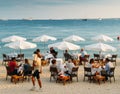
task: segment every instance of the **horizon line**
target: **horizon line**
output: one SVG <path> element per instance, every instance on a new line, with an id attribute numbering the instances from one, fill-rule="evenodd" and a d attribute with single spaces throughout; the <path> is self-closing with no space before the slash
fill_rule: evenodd
<path id="1" fill-rule="evenodd" d="M 106 19 L 120 19 L 120 17 L 117 18 L 113 17 L 107 17 L 109 18 L 105 17 L 107 18 L 100 17 L 96 18 L 98 17 L 94 18 L 46 18 L 42 19 L 38 18 L 7 18 L 9 19 L 5 18 L 0 18 L 0 20 L 4 20 L 2 21 L 9 20 L 80 20 L 89 19 L 87 20 L 92 19 L 101 19 L 99 20 Z"/>

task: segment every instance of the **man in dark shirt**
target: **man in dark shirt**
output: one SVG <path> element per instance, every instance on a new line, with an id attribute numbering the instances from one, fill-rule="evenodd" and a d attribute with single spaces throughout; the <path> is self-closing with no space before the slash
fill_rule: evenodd
<path id="1" fill-rule="evenodd" d="M 54 56 L 55 59 L 57 57 L 57 53 L 59 53 L 55 51 L 53 47 L 51 47 L 50 49 L 50 53 Z"/>
<path id="2" fill-rule="evenodd" d="M 68 53 L 68 49 L 67 51 L 66 49 L 64 55 L 65 61 L 67 61 L 73 57 Z"/>

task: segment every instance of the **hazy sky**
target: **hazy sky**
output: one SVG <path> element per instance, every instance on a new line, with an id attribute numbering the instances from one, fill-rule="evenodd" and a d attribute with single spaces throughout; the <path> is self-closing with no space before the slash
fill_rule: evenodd
<path id="1" fill-rule="evenodd" d="M 14 19 L 28 18 L 32 17 L 34 19 L 62 19 L 79 18 L 100 18 L 98 17 L 105 18 L 120 18 L 120 0 L 0 0 L 0 18 L 9 19 Z"/>

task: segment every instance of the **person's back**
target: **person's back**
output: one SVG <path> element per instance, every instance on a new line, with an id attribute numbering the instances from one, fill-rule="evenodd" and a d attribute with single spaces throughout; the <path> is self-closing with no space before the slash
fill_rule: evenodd
<path id="1" fill-rule="evenodd" d="M 52 67 L 56 67 L 57 69 L 56 60 L 54 58 L 51 62 L 53 63 L 49 66 Z"/>
<path id="2" fill-rule="evenodd" d="M 24 70 L 26 70 L 26 71 L 30 69 L 31 66 L 28 64 L 24 64 Z"/>
<path id="3" fill-rule="evenodd" d="M 66 49 L 64 55 L 65 61 L 69 61 L 67 60 L 72 58 L 72 57 L 68 52 Z"/>
<path id="4" fill-rule="evenodd" d="M 31 73 L 32 72 L 31 68 L 31 64 L 30 66 L 28 59 L 25 59 L 25 63 L 23 67 L 24 67 L 24 71 L 25 73 L 24 74 L 26 75 Z"/>
<path id="5" fill-rule="evenodd" d="M 71 72 L 73 67 L 75 67 L 75 66 L 71 59 L 70 60 L 69 58 L 68 63 L 66 63 L 66 67 L 68 68 L 69 75 Z"/>
<path id="6" fill-rule="evenodd" d="M 12 74 L 17 66 L 17 62 L 16 64 L 15 58 L 11 58 L 13 59 L 8 63 L 8 65 L 10 68 L 10 74 L 11 72 Z"/>
<path id="7" fill-rule="evenodd" d="M 105 63 L 106 61 L 105 68 L 105 69 L 108 74 L 110 69 L 109 62 L 110 62 L 108 58 L 106 58 L 106 59 Z"/>

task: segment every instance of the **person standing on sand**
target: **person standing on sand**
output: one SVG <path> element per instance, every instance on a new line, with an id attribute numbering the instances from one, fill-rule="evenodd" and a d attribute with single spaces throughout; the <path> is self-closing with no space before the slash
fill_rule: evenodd
<path id="1" fill-rule="evenodd" d="M 34 52 L 33 61 L 33 66 L 34 68 L 32 78 L 33 87 L 31 89 L 32 91 L 36 90 L 35 83 L 35 78 L 37 78 L 38 83 L 39 87 L 38 91 L 39 90 L 42 88 L 42 83 L 40 77 L 40 73 L 42 73 L 41 59 L 42 55 L 40 54 L 40 50 L 38 49 Z"/>

